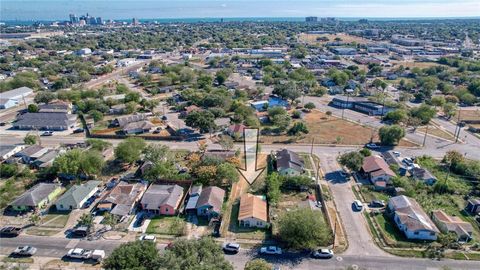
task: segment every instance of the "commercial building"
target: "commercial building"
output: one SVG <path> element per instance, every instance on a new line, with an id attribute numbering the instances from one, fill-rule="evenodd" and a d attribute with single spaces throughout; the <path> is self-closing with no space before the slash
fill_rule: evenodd
<path id="1" fill-rule="evenodd" d="M 16 129 L 27 130 L 44 130 L 59 131 L 72 129 L 77 126 L 76 119 L 76 115 L 72 114 L 62 113 L 43 113 L 39 112 L 37 113 L 26 113 L 17 117 L 17 121 L 13 123 L 12 127 Z"/>
<path id="2" fill-rule="evenodd" d="M 15 106 L 23 101 L 24 98 L 32 94 L 33 94 L 33 89 L 26 87 L 21 87 L 12 90 L 1 93 L 0 94 L 0 109 L 7 109 L 11 107 Z"/>

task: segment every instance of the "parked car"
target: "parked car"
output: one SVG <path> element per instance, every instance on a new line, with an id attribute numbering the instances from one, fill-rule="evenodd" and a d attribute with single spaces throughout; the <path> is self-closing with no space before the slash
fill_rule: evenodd
<path id="1" fill-rule="evenodd" d="M 134 225 L 136 227 L 141 227 L 143 225 L 146 218 L 146 216 L 142 214 L 140 214 L 137 219 Z"/>
<path id="2" fill-rule="evenodd" d="M 73 248 L 75 249 L 71 249 L 68 251 L 66 256 L 70 258 L 79 259 L 89 259 L 91 256 L 93 252 L 93 250 L 78 248 Z"/>
<path id="3" fill-rule="evenodd" d="M 369 206 L 372 207 L 380 208 L 385 207 L 386 204 L 385 203 L 383 200 L 374 200 L 370 202 Z"/>
<path id="4" fill-rule="evenodd" d="M 407 157 L 403 159 L 402 162 L 408 166 L 412 166 L 414 163 L 412 158 L 409 158 Z"/>
<path id="5" fill-rule="evenodd" d="M 139 238 L 140 241 L 147 241 L 154 242 L 155 244 L 156 240 L 156 237 L 153 235 L 141 235 Z"/>
<path id="6" fill-rule="evenodd" d="M 34 247 L 30 246 L 19 246 L 21 247 L 17 247 L 11 254 L 11 255 L 16 256 L 32 256 L 36 253 L 37 249 Z"/>
<path id="7" fill-rule="evenodd" d="M 84 131 L 84 129 L 82 128 L 78 128 L 74 130 L 73 133 L 83 133 Z"/>
<path id="8" fill-rule="evenodd" d="M 311 255 L 313 258 L 322 259 L 327 259 L 332 258 L 334 254 L 332 250 L 328 249 L 318 249 L 320 250 L 313 251 L 311 254 Z"/>
<path id="9" fill-rule="evenodd" d="M 0 235 L 6 237 L 15 237 L 19 235 L 22 231 L 22 228 L 18 227 L 10 226 L 6 227 L 2 227 L 4 228 L 0 229 Z"/>
<path id="10" fill-rule="evenodd" d="M 362 202 L 358 200 L 354 200 L 353 205 L 354 209 L 358 211 L 362 211 L 363 207 L 363 206 Z"/>
<path id="11" fill-rule="evenodd" d="M 237 243 L 224 243 L 222 247 L 224 252 L 234 253 L 238 253 L 239 249 L 240 249 L 240 245 Z"/>
<path id="12" fill-rule="evenodd" d="M 366 146 L 366 148 L 373 149 L 377 149 L 380 147 L 374 143 L 368 143 L 364 146 Z"/>
<path id="13" fill-rule="evenodd" d="M 271 255 L 282 255 L 282 249 L 280 247 L 274 246 L 269 246 L 267 247 L 262 247 L 259 252 L 260 254 Z"/>
<path id="14" fill-rule="evenodd" d="M 41 136 L 53 136 L 53 132 L 51 131 L 46 131 L 42 133 Z"/>
<path id="15" fill-rule="evenodd" d="M 397 156 L 395 157 L 400 157 L 401 155 L 401 153 L 397 151 L 392 151 L 393 155 Z"/>
<path id="16" fill-rule="evenodd" d="M 74 228 L 71 233 L 72 237 L 82 238 L 87 236 L 89 231 L 89 227 L 87 226 L 79 226 L 81 227 Z"/>

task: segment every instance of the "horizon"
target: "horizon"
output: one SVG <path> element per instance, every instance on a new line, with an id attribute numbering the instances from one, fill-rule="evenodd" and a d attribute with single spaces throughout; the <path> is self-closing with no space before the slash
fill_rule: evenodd
<path id="1" fill-rule="evenodd" d="M 186 0 L 172 1 L 160 0 L 156 1 L 146 0 L 135 1 L 129 0 L 122 1 L 106 0 L 93 1 L 89 0 L 44 0 L 40 1 L 24 0 L 3 0 L 0 9 L 0 21 L 52 21 L 67 20 L 70 13 L 80 15 L 88 13 L 92 16 L 115 20 L 127 20 L 133 18 L 145 20 L 161 20 L 243 18 L 282 18 L 293 19 L 309 16 L 342 18 L 393 19 L 420 19 L 479 18 L 480 3 L 472 0 L 462 0 L 454 2 L 443 0 L 432 0 L 424 1 L 412 0 L 398 1 L 376 0 L 341 0 L 337 1 L 329 0 L 316 0 L 284 1 L 261 0 L 257 1 L 249 0 Z"/>

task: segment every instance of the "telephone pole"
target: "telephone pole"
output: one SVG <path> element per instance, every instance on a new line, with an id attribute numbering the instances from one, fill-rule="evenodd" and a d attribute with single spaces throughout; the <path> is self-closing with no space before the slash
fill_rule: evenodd
<path id="1" fill-rule="evenodd" d="M 425 145 L 428 132 L 428 128 L 429 126 L 427 123 L 425 133 L 423 141 L 423 143 L 422 147 L 426 146 Z"/>

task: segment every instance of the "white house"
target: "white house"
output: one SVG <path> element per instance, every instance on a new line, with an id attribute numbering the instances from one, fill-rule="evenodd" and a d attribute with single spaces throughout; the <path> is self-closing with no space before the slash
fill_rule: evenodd
<path id="1" fill-rule="evenodd" d="M 238 217 L 239 226 L 250 227 L 265 228 L 268 224 L 267 205 L 266 201 L 263 200 L 259 197 L 255 196 L 251 194 L 245 194 L 241 196 Z"/>
<path id="2" fill-rule="evenodd" d="M 428 240 L 433 241 L 437 239 L 437 236 L 440 232 L 436 226 L 429 217 L 415 200 L 403 195 L 392 197 L 388 203 L 388 212 L 393 213 L 393 219 L 399 230 L 403 232 L 408 240 Z"/>

